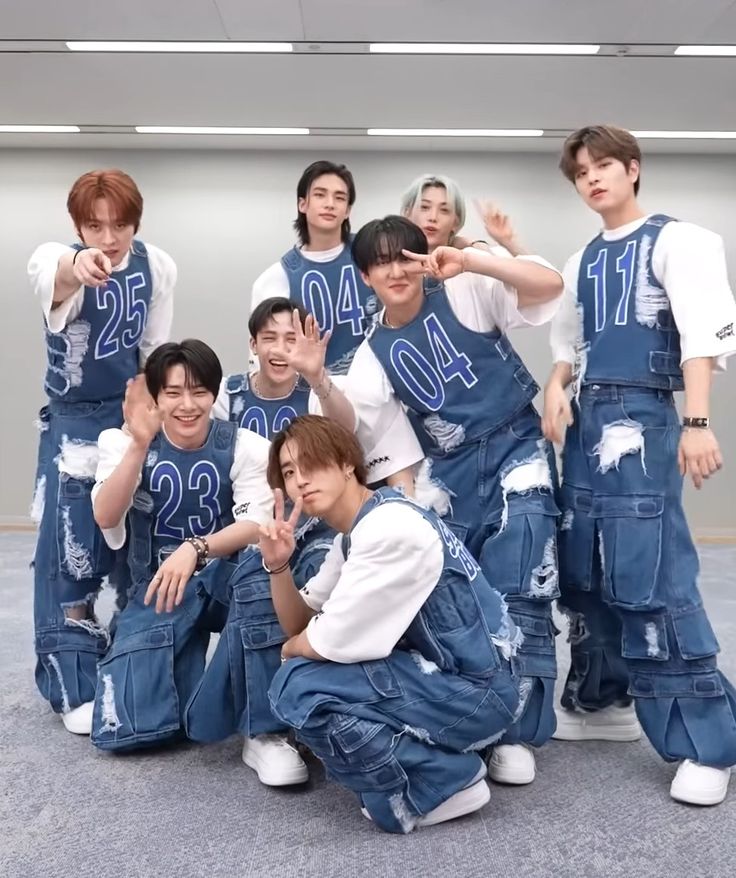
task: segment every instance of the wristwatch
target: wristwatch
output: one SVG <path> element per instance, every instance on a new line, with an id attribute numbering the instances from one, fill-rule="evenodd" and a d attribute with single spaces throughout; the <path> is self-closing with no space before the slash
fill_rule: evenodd
<path id="1" fill-rule="evenodd" d="M 709 428 L 709 417 L 683 417 L 682 423 L 684 427 L 701 429 L 705 429 Z"/>

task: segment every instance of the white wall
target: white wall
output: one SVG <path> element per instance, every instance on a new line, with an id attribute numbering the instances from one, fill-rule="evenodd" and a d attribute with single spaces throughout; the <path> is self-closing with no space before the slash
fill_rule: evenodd
<path id="1" fill-rule="evenodd" d="M 24 267 L 35 245 L 46 240 L 73 241 L 73 231 L 64 207 L 68 189 L 79 174 L 97 167 L 121 167 L 135 178 L 146 199 L 141 237 L 168 250 L 180 268 L 173 337 L 199 336 L 217 349 L 226 371 L 245 367 L 247 356 L 247 319 L 251 285 L 256 276 L 292 244 L 296 180 L 309 161 L 322 157 L 346 162 L 355 175 L 358 192 L 352 227 L 397 209 L 400 192 L 418 173 L 444 172 L 456 178 L 468 196 L 493 197 L 513 217 L 528 245 L 558 265 L 597 231 L 595 217 L 586 210 L 556 168 L 556 154 L 347 153 L 339 155 L 280 152 L 98 151 L 0 150 L 0 246 L 5 314 L 0 360 L 2 371 L 2 432 L 0 436 L 0 522 L 25 520 L 34 478 L 36 435 L 32 423 L 42 400 L 44 357 L 40 311 L 30 293 Z M 652 156 L 644 162 L 641 201 L 645 209 L 661 211 L 705 225 L 724 235 L 732 280 L 736 287 L 736 156 Z M 736 479 L 735 363 L 730 374 L 718 377 L 712 415 L 727 462 L 725 470 L 700 493 L 688 489 L 687 501 L 691 522 L 699 531 L 736 531 Z M 545 329 L 516 334 L 514 341 L 538 381 L 543 382 L 550 364 Z M 480 237 L 482 230 L 471 209 L 467 230 Z"/>

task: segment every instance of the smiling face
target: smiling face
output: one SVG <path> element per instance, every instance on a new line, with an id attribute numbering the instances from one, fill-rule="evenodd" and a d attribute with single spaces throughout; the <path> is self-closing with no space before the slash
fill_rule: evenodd
<path id="1" fill-rule="evenodd" d="M 208 434 L 210 422 L 210 413 L 215 401 L 214 395 L 204 386 L 191 381 L 184 366 L 179 363 L 169 368 L 163 386 L 156 399 L 157 405 L 163 415 L 163 426 L 167 436 L 174 444 L 184 448 L 196 448 L 204 444 Z"/>
<path id="2" fill-rule="evenodd" d="M 283 389 L 285 395 L 296 379 L 296 372 L 286 363 L 285 354 L 292 347 L 296 340 L 296 335 L 294 329 L 291 309 L 272 314 L 250 342 L 252 352 L 258 357 L 259 369 L 266 379 L 265 383 L 274 388 Z"/>
<path id="3" fill-rule="evenodd" d="M 82 241 L 87 247 L 100 249 L 110 260 L 113 268 L 120 264 L 131 247 L 135 231 L 135 226 L 117 217 L 108 199 L 104 198 L 98 198 L 94 202 L 90 218 L 83 221 L 77 231 Z"/>

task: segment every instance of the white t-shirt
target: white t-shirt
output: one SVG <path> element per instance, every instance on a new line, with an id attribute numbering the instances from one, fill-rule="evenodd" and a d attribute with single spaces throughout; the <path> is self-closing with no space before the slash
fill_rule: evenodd
<path id="1" fill-rule="evenodd" d="M 552 319 L 558 309 L 561 296 L 545 303 L 519 307 L 516 290 L 498 280 L 474 273 L 464 273 L 445 281 L 445 288 L 451 308 L 458 319 L 468 329 L 479 332 L 501 331 L 542 325 Z M 392 385 L 383 367 L 367 341 L 363 341 L 356 352 L 348 376 L 346 395 L 351 399 L 358 419 L 357 436 L 365 446 L 365 435 L 380 435 L 379 430 L 388 417 L 384 410 L 387 405 L 399 403 Z M 537 256 L 519 256 L 515 259 L 534 262 L 546 267 L 553 268 L 546 260 Z M 503 248 L 494 248 L 493 255 L 503 255 L 507 253 Z M 383 320 L 384 311 L 378 319 Z"/>
<path id="2" fill-rule="evenodd" d="M 407 504 L 393 502 L 380 505 L 365 515 L 352 531 L 349 558 L 345 561 L 341 548 L 342 535 L 338 535 L 317 574 L 309 580 L 300 593 L 306 604 L 318 613 L 307 625 L 306 634 L 312 648 L 326 659 L 343 664 L 384 658 L 392 651 L 437 584 L 444 566 L 444 555 L 441 539 L 433 527 Z"/>
<path id="3" fill-rule="evenodd" d="M 279 296 L 290 299 L 290 287 L 287 273 L 280 261 L 267 268 L 257 279 L 253 285 L 251 299 L 251 314 L 255 307 L 267 298 Z M 304 258 L 312 262 L 321 263 L 329 262 L 337 258 L 346 246 L 341 242 L 338 246 L 325 251 L 306 251 L 300 248 Z"/>
<path id="4" fill-rule="evenodd" d="M 266 479 L 266 473 L 270 443 L 250 430 L 238 429 L 233 464 L 230 471 L 233 495 L 233 516 L 236 521 L 250 521 L 260 525 L 271 521 L 273 517 L 273 496 Z M 114 428 L 101 431 L 98 441 L 99 457 L 92 494 L 93 503 L 101 485 L 112 473 L 121 461 L 132 439 L 130 435 L 122 429 Z M 125 513 L 118 524 L 113 528 L 101 530 L 111 549 L 119 549 L 124 545 L 126 537 Z M 139 475 L 137 484 L 141 484 Z"/>
<path id="5" fill-rule="evenodd" d="M 680 337 L 682 363 L 691 358 L 713 357 L 715 369 L 725 370 L 727 357 L 736 352 L 736 303 L 729 285 L 722 237 L 713 232 L 690 222 L 669 222 L 662 228 L 652 251 L 652 267 L 656 280 L 665 288 Z M 550 341 L 554 362 L 575 363 L 575 349 L 580 330 L 580 323 L 577 311 L 577 285 L 584 247 L 568 260 L 563 271 L 565 290 L 561 307 L 551 326 Z M 647 218 L 641 218 L 615 229 L 602 230 L 603 239 L 613 241 L 626 237 L 642 225 Z"/>
<path id="6" fill-rule="evenodd" d="M 177 278 L 176 264 L 166 252 L 146 242 L 152 284 L 152 293 L 143 334 L 139 343 L 140 361 L 141 366 L 153 350 L 170 339 L 173 314 L 173 293 Z M 57 307 L 52 309 L 55 279 L 60 257 L 73 250 L 69 246 L 50 241 L 37 247 L 28 263 L 28 272 L 33 290 L 40 301 L 47 327 L 51 333 L 58 333 L 78 317 L 83 303 L 84 287 L 80 285 L 79 290 Z M 129 252 L 118 266 L 114 266 L 113 271 L 124 270 L 129 263 Z"/>

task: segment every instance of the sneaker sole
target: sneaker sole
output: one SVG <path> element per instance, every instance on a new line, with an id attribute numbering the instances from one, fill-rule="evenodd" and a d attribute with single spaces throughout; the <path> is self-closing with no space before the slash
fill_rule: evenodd
<path id="1" fill-rule="evenodd" d="M 490 779 L 497 783 L 512 785 L 527 785 L 531 783 L 535 780 L 536 773 L 535 769 L 531 772 L 514 769 L 505 768 L 493 762 L 492 757 L 488 767 L 488 774 Z"/>
<path id="2" fill-rule="evenodd" d="M 277 787 L 301 784 L 306 782 L 309 778 L 308 769 L 306 765 L 294 769 L 289 772 L 281 772 L 270 774 L 260 766 L 258 759 L 250 759 L 246 756 L 242 756 L 242 761 L 257 774 L 259 781 L 264 785 Z"/>
<path id="3" fill-rule="evenodd" d="M 557 727 L 551 738 L 556 740 L 567 741 L 604 741 L 625 743 L 638 741 L 642 735 L 641 726 L 636 718 L 627 724 L 607 725 L 583 725 L 576 723 L 569 723 L 567 716 L 562 716 L 557 712 Z"/>
<path id="4" fill-rule="evenodd" d="M 484 779 L 477 782 L 466 791 L 473 794 L 467 796 L 461 805 L 433 818 L 432 813 L 419 818 L 417 822 L 418 827 L 434 825 L 458 818 L 477 811 L 490 801 L 491 795 L 489 786 Z M 442 807 L 440 804 L 436 810 Z"/>
<path id="5" fill-rule="evenodd" d="M 670 795 L 673 800 L 683 803 L 693 805 L 704 807 L 717 805 L 722 803 L 726 798 L 728 787 L 710 794 L 696 795 L 688 795 L 684 792 L 671 788 Z"/>

